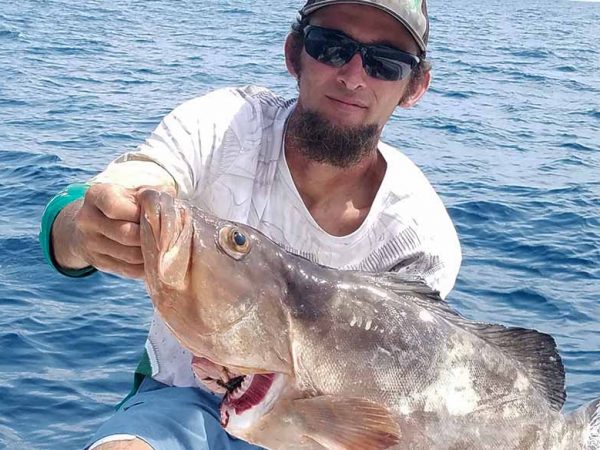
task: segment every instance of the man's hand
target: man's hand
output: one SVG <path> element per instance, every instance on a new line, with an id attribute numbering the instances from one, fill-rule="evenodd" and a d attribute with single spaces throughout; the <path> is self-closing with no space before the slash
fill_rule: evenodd
<path id="1" fill-rule="evenodd" d="M 58 216 L 52 229 L 52 239 L 55 259 L 62 267 L 79 268 L 91 265 L 100 270 L 131 278 L 142 278 L 144 274 L 144 267 L 140 241 L 140 208 L 136 199 L 138 189 L 126 188 L 118 185 L 101 183 L 92 185 L 87 192 L 84 200 L 67 206 Z M 174 194 L 174 189 L 169 186 L 161 189 Z"/>
<path id="2" fill-rule="evenodd" d="M 91 186 L 87 192 L 83 203 L 75 216 L 75 250 L 84 261 L 100 270 L 134 278 L 142 278 L 144 273 L 143 257 L 141 252 L 139 223 L 140 219 L 140 209 L 136 200 L 135 190 L 109 184 L 97 184 Z"/>

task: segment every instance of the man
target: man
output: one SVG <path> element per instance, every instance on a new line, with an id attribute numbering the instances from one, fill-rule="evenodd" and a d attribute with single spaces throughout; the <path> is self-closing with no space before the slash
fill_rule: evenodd
<path id="1" fill-rule="evenodd" d="M 420 99 L 430 84 L 430 70 L 425 58 L 429 26 L 425 0 L 308 0 L 285 43 L 286 68 L 298 83 L 299 95 L 296 101 L 285 101 L 266 90 L 254 87 L 220 90 L 185 103 L 167 115 L 149 139 L 134 152 L 120 157 L 86 186 L 72 186 L 50 203 L 43 219 L 41 238 L 51 264 L 64 274 L 78 277 L 97 269 L 141 279 L 144 271 L 139 239 L 139 209 L 135 195 L 140 186 L 155 186 L 191 201 L 221 217 L 254 226 L 291 251 L 331 267 L 376 271 L 404 271 L 420 276 L 445 297 L 454 284 L 461 258 L 457 236 L 443 205 L 419 169 L 400 152 L 379 141 L 381 131 L 397 106 L 408 108 Z M 94 449 L 249 449 L 253 446 L 229 437 L 218 425 L 218 397 L 207 390 L 222 391 L 228 376 L 226 370 L 181 348 L 159 318 L 154 317 L 133 395 L 93 437 Z"/>

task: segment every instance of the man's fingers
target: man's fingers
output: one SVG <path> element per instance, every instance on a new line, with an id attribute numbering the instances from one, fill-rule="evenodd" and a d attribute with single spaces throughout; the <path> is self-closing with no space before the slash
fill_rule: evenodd
<path id="1" fill-rule="evenodd" d="M 131 222 L 111 219 L 105 216 L 102 211 L 90 205 L 80 209 L 78 220 L 81 228 L 85 234 L 93 236 L 99 234 L 104 236 L 109 239 L 126 246 L 140 246 L 140 229 L 139 224 Z"/>
<path id="2" fill-rule="evenodd" d="M 134 246 L 138 247 L 141 245 L 140 236 L 140 228 L 139 224 L 130 222 L 116 221 L 113 220 L 105 224 L 100 231 L 105 237 L 122 245 L 127 246 Z"/>
<path id="3" fill-rule="evenodd" d="M 140 208 L 136 198 L 136 194 L 137 190 L 126 188 L 117 185 L 101 184 L 91 185 L 86 194 L 85 200 L 102 212 L 103 215 L 110 219 L 130 222 L 139 223 Z"/>
<path id="4" fill-rule="evenodd" d="M 88 241 L 88 252 L 95 254 L 100 254 L 109 256 L 124 263 L 136 265 L 143 264 L 144 262 L 142 252 L 140 246 L 133 246 L 123 245 L 102 235 L 97 235 L 95 238 Z"/>
<path id="5" fill-rule="evenodd" d="M 144 264 L 129 264 L 107 255 L 99 254 L 95 254 L 92 263 L 92 265 L 102 272 L 109 272 L 129 278 L 133 278 L 142 279 L 144 276 Z"/>
<path id="6" fill-rule="evenodd" d="M 155 190 L 159 192 L 163 192 L 167 193 L 172 196 L 175 197 L 177 193 L 175 186 L 168 184 L 156 186 L 150 185 L 144 185 L 139 187 L 136 192 L 136 195 L 138 195 L 144 191 L 147 190 Z"/>

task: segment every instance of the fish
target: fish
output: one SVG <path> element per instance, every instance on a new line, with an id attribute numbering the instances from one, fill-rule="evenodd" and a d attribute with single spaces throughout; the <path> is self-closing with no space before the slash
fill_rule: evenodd
<path id="1" fill-rule="evenodd" d="M 566 397 L 564 368 L 553 337 L 535 330 L 476 322 L 462 316 L 420 279 L 393 273 L 373 273 L 329 268 L 289 252 L 253 227 L 216 217 L 188 202 L 151 189 L 139 191 L 141 241 L 147 291 L 156 310 L 179 342 L 194 355 L 194 360 L 208 362 L 213 372 L 227 374 L 219 383 L 225 393 L 220 406 L 221 425 L 232 435 L 268 449 L 310 450 L 315 449 L 600 449 L 600 400 L 593 401 L 566 415 L 561 412 Z"/>

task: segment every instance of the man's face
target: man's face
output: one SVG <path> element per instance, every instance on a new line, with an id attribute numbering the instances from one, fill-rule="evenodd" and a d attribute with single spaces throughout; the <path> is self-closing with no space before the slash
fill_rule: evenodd
<path id="1" fill-rule="evenodd" d="M 313 59 L 303 48 L 300 59 L 299 94 L 298 104 L 301 109 L 317 112 L 335 125 L 343 127 L 352 127 L 374 124 L 381 130 L 407 91 L 410 77 L 397 81 L 388 81 L 372 78 L 363 70 L 361 57 L 358 52 L 348 63 L 341 67 L 333 67 Z M 414 54 L 418 54 L 417 44 L 406 29 L 389 14 L 376 8 L 362 5 L 342 4 L 321 8 L 311 15 L 310 24 L 341 31 L 350 37 L 364 44 L 386 44 Z"/>

